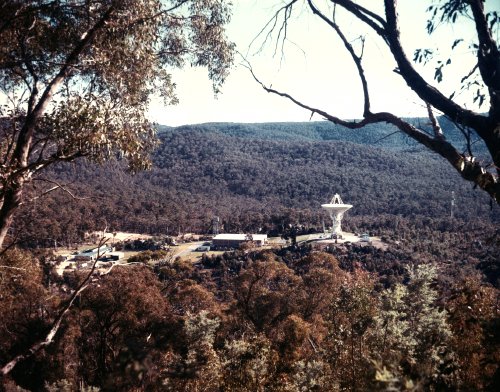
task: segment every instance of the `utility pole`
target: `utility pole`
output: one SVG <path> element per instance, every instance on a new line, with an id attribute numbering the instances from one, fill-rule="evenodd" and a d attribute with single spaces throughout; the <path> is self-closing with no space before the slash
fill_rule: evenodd
<path id="1" fill-rule="evenodd" d="M 212 226 L 214 236 L 219 234 L 219 224 L 220 220 L 218 216 L 214 216 L 212 222 Z"/>

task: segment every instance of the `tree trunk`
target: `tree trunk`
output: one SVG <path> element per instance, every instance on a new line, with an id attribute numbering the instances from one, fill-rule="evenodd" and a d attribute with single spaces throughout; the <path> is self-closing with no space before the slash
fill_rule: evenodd
<path id="1" fill-rule="evenodd" d="M 500 122 L 495 124 L 492 129 L 490 133 L 491 136 L 485 141 L 494 163 L 499 180 L 500 178 Z"/>
<path id="2" fill-rule="evenodd" d="M 16 185 L 4 190 L 4 196 L 3 203 L 0 209 L 0 250 L 4 248 L 4 243 L 10 227 L 12 223 L 15 212 L 21 203 L 22 195 L 22 189 L 24 181 L 19 181 Z"/>
<path id="3" fill-rule="evenodd" d="M 20 173 L 22 170 L 27 168 L 29 161 L 34 131 L 38 121 L 43 115 L 58 89 L 70 73 L 74 64 L 78 62 L 78 58 L 94 38 L 99 30 L 103 28 L 115 9 L 112 4 L 103 15 L 88 31 L 83 34 L 81 39 L 77 42 L 75 47 L 70 53 L 57 74 L 47 85 L 43 93 L 31 112 L 27 114 L 24 124 L 18 136 L 12 158 L 10 160 L 13 176 L 5 182 L 3 192 L 3 204 L 0 204 L 0 250 L 4 248 L 5 240 L 16 210 L 21 204 L 23 186 L 29 179 L 33 172 Z M 35 102 L 38 90 L 35 82 L 31 94 L 31 98 Z"/>

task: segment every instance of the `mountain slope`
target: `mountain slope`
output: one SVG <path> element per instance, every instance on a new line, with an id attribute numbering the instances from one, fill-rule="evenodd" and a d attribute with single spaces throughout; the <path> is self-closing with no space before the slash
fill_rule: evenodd
<path id="1" fill-rule="evenodd" d="M 358 130 L 354 130 L 326 121 L 314 121 L 316 122 L 278 123 L 209 123 L 194 125 L 188 125 L 175 128 L 163 126 L 159 126 L 160 133 L 191 131 L 209 132 L 226 136 L 234 136 L 249 139 L 287 141 L 342 141 L 372 146 L 379 148 L 398 150 L 422 151 L 426 149 L 401 132 L 393 125 L 384 123 L 370 124 Z M 465 151 L 466 143 L 462 133 L 446 117 L 440 117 L 439 121 L 445 136 L 458 150 Z M 475 154 L 481 156 L 486 152 L 486 147 L 475 134 L 471 134 L 472 148 Z M 408 121 L 424 131 L 432 133 L 428 119 L 416 118 L 409 118 Z"/>
<path id="2" fill-rule="evenodd" d="M 392 147 L 371 145 L 366 137 L 358 133 L 357 143 L 323 139 L 318 130 L 326 124 L 315 124 L 316 133 L 302 124 L 254 124 L 210 124 L 201 126 L 166 128 L 159 134 L 161 145 L 153 155 L 154 165 L 153 170 L 132 176 L 126 173 L 121 165 L 115 163 L 100 167 L 83 163 L 55 168 L 50 175 L 60 181 L 73 182 L 72 186 L 78 194 L 91 199 L 68 202 L 66 193 L 54 194 L 42 203 L 24 209 L 25 232 L 33 238 L 77 237 L 85 231 L 108 226 L 108 230 L 129 230 L 142 232 L 170 234 L 187 231 L 208 232 L 213 216 L 220 216 L 226 231 L 241 231 L 270 230 L 291 222 L 319 228 L 323 219 L 328 219 L 319 206 L 339 192 L 344 200 L 354 205 L 345 224 L 356 221 L 356 217 L 376 217 L 388 215 L 411 219 L 416 216 L 443 218 L 449 217 L 452 191 L 456 199 L 455 217 L 466 221 L 477 217 L 487 221 L 498 219 L 498 207 L 491 210 L 486 195 L 461 179 L 449 164 L 434 154 L 399 142 Z M 29 234 L 32 221 L 42 222 Z M 380 134 L 389 132 L 380 128 Z"/>

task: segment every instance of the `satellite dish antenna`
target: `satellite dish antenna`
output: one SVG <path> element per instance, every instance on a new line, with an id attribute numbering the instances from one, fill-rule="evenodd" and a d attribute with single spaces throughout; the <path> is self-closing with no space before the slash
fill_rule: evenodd
<path id="1" fill-rule="evenodd" d="M 344 204 L 339 194 L 335 194 L 329 203 L 320 205 L 325 209 L 328 213 L 332 221 L 332 234 L 337 234 L 335 235 L 341 236 L 342 232 L 341 227 L 341 223 L 344 213 L 348 210 L 354 206 L 348 204 Z"/>

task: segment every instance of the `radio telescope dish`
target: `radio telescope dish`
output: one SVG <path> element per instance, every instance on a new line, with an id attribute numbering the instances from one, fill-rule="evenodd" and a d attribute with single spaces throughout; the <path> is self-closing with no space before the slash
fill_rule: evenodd
<path id="1" fill-rule="evenodd" d="M 327 211 L 329 215 L 332 220 L 332 234 L 337 234 L 335 235 L 341 236 L 342 232 L 341 227 L 341 223 L 344 213 L 348 210 L 354 206 L 349 204 L 344 204 L 339 194 L 335 194 L 329 203 L 320 205 L 321 207 Z"/>

